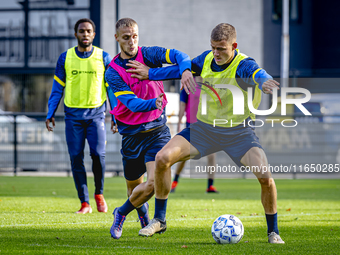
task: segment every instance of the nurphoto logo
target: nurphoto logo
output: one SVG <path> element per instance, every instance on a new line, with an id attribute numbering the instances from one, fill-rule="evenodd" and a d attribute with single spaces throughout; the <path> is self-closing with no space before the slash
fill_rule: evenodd
<path id="1" fill-rule="evenodd" d="M 201 99 L 201 115 L 207 115 L 207 94 L 213 99 L 216 105 L 217 101 L 214 99 L 214 95 L 207 89 L 202 87 L 205 86 L 211 90 L 217 97 L 220 102 L 221 107 L 228 107 L 222 105 L 222 102 L 218 93 L 214 88 L 218 89 L 229 90 L 231 93 L 233 100 L 233 109 L 232 113 L 236 116 L 245 114 L 245 99 L 244 94 L 240 88 L 234 85 L 226 84 L 217 84 L 213 87 L 206 83 L 198 84 L 206 94 L 202 94 Z M 307 89 L 295 87 L 286 87 L 281 89 L 281 116 L 287 115 L 287 104 L 292 104 L 296 106 L 305 115 L 311 116 L 312 114 L 302 105 L 311 99 L 311 93 Z M 272 104 L 270 108 L 266 110 L 260 110 L 256 109 L 253 105 L 253 88 L 248 86 L 247 91 L 248 94 L 247 105 L 250 112 L 256 115 L 265 116 L 269 115 L 275 112 L 277 108 L 278 102 L 278 96 L 277 89 L 273 89 L 272 100 Z M 223 116 L 215 116 L 214 122 L 214 126 L 220 124 L 227 124 L 228 122 L 232 125 L 233 124 L 232 119 L 223 119 Z M 281 122 L 282 126 L 287 127 L 294 127 L 297 125 L 297 121 L 293 119 L 288 119 Z M 288 98 L 288 93 L 300 93 L 306 96 L 302 98 Z M 249 122 L 259 122 L 262 124 L 253 127 L 259 127 L 263 126 L 264 122 L 259 119 L 254 119 L 248 122 L 249 126 L 253 125 Z M 283 124 L 286 122 L 292 122 L 296 123 L 292 126 Z M 266 121 L 271 121 L 273 128 L 274 121 L 279 119 L 266 119 Z M 245 120 L 239 124 L 246 125 Z"/>

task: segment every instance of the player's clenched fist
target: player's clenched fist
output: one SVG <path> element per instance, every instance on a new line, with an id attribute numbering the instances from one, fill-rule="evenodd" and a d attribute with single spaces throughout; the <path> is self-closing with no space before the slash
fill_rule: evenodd
<path id="1" fill-rule="evenodd" d="M 161 111 L 162 111 L 163 99 L 164 93 L 162 93 L 157 97 L 156 102 L 156 107 Z"/>

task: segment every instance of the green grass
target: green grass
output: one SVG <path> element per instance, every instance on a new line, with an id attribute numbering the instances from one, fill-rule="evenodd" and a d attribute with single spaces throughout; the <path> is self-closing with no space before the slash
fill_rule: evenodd
<path id="1" fill-rule="evenodd" d="M 260 187 L 256 180 L 230 179 L 219 179 L 214 182 L 221 194 L 205 194 L 206 180 L 190 179 L 181 179 L 175 193 L 169 195 L 167 219 L 168 230 L 162 235 L 156 235 L 150 238 L 138 237 L 139 225 L 136 212 L 131 213 L 124 224 L 123 235 L 120 240 L 112 240 L 109 232 L 113 218 L 111 213 L 116 206 L 120 206 L 126 199 L 125 179 L 115 177 L 106 179 L 104 192 L 109 208 L 109 213 L 105 214 L 96 212 L 94 198 L 90 201 L 94 210 L 93 214 L 79 215 L 74 214 L 80 207 L 72 177 L 0 177 L 0 254 L 38 254 L 42 253 L 61 254 L 216 254 L 308 254 L 339 254 L 340 248 L 340 180 L 277 180 L 279 225 L 280 233 L 286 244 L 282 245 L 267 244 L 265 219 L 260 200 Z M 243 239 L 237 245 L 220 245 L 215 243 L 209 230 L 215 218 L 225 213 L 237 215 L 243 223 L 245 230 Z M 93 179 L 89 177 L 88 181 L 91 195 L 93 193 Z M 154 202 L 153 197 L 150 201 L 150 213 L 153 217 Z M 188 248 L 181 248 L 184 244 Z"/>

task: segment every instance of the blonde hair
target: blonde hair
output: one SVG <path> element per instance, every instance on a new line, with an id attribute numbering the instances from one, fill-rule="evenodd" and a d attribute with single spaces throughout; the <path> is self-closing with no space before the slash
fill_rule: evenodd
<path id="1" fill-rule="evenodd" d="M 123 18 L 119 20 L 116 23 L 116 33 L 118 33 L 118 29 L 121 27 L 129 27 L 138 26 L 136 21 L 130 18 Z"/>
<path id="2" fill-rule="evenodd" d="M 227 23 L 220 23 L 212 30 L 211 35 L 211 40 L 214 41 L 220 41 L 225 40 L 229 42 L 234 43 L 236 40 L 237 35 L 236 33 L 236 29 L 231 25 Z"/>

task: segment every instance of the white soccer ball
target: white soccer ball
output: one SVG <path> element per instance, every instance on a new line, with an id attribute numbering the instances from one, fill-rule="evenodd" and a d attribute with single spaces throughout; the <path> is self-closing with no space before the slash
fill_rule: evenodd
<path id="1" fill-rule="evenodd" d="M 218 217 L 214 222 L 211 229 L 212 235 L 215 241 L 220 244 L 235 244 L 239 242 L 242 238 L 244 233 L 244 230 L 242 222 L 235 216 L 233 215 L 226 214 Z"/>

